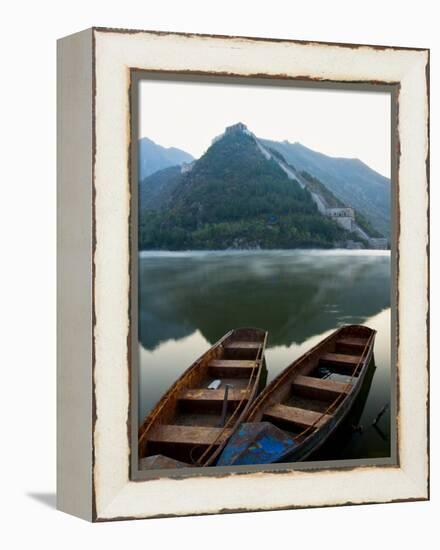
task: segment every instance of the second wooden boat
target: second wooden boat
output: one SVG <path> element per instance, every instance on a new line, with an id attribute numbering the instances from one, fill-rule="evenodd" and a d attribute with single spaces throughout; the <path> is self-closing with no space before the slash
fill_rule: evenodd
<path id="1" fill-rule="evenodd" d="M 165 394 L 146 418 L 139 429 L 139 461 L 140 469 L 178 468 L 196 466 L 208 466 L 215 461 L 229 438 L 242 421 L 258 392 L 264 360 L 267 332 L 261 329 L 243 328 L 230 331 L 188 368 Z"/>
<path id="2" fill-rule="evenodd" d="M 347 415 L 361 389 L 372 356 L 376 331 L 364 326 L 353 325 L 340 328 L 290 365 L 266 387 L 250 408 L 245 420 L 228 442 L 217 462 L 220 466 L 231 465 L 260 464 L 300 461 L 305 459 L 325 442 Z"/>

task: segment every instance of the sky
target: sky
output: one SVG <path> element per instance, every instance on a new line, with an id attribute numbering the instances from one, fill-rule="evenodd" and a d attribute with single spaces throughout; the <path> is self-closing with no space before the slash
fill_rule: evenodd
<path id="1" fill-rule="evenodd" d="M 142 80 L 139 85 L 139 137 L 147 137 L 163 147 L 178 147 L 198 158 L 205 152 L 214 137 L 222 133 L 225 127 L 242 121 L 258 137 L 280 141 L 299 142 L 307 147 L 333 157 L 358 158 L 386 177 L 390 177 L 391 151 L 391 98 L 388 92 L 373 92 L 301 88 L 290 86 L 270 86 Z"/>

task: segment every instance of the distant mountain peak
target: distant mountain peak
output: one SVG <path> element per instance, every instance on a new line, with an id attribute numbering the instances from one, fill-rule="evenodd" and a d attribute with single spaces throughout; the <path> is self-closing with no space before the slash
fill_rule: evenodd
<path id="1" fill-rule="evenodd" d="M 149 138 L 144 137 L 139 140 L 139 164 L 138 168 L 139 174 L 139 179 L 142 180 L 148 176 L 155 172 L 171 166 L 181 165 L 184 163 L 190 163 L 194 160 L 193 156 L 186 152 L 175 147 L 164 147 L 156 143 Z"/>

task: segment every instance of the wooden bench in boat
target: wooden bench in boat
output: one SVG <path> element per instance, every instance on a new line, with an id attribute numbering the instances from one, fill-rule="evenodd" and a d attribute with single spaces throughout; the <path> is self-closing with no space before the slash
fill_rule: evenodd
<path id="1" fill-rule="evenodd" d="M 209 372 L 213 377 L 248 377 L 256 365 L 256 361 L 250 360 L 223 359 L 221 360 L 211 360 L 208 366 Z"/>
<path id="2" fill-rule="evenodd" d="M 361 354 L 366 344 L 366 340 L 361 338 L 349 337 L 345 337 L 336 341 L 336 351 L 343 353 L 354 353 Z"/>
<path id="3" fill-rule="evenodd" d="M 222 402 L 224 400 L 225 390 L 224 388 L 214 389 L 202 389 L 197 388 L 195 389 L 189 389 L 181 391 L 178 396 L 178 400 L 214 401 L 218 401 Z M 229 388 L 228 393 L 228 401 L 239 401 L 248 396 L 250 390 Z"/>
<path id="4" fill-rule="evenodd" d="M 339 340 L 338 338 L 337 343 L 345 344 L 357 347 L 365 347 L 366 341 L 365 339 L 359 338 L 349 337 L 345 337 L 340 339 Z"/>
<path id="5" fill-rule="evenodd" d="M 184 407 L 199 410 L 208 408 L 221 409 L 225 396 L 225 391 L 224 387 L 217 390 L 197 389 L 184 390 L 180 392 L 177 398 Z M 240 402 L 247 403 L 249 396 L 249 390 L 241 389 L 229 388 L 228 393 L 228 407 L 236 407 Z"/>
<path id="6" fill-rule="evenodd" d="M 340 370 L 345 373 L 351 374 L 356 367 L 360 359 L 360 356 L 354 355 L 343 354 L 335 353 L 324 353 L 320 358 L 321 364 L 327 365 L 331 365 L 336 367 Z"/>
<path id="7" fill-rule="evenodd" d="M 233 340 L 224 344 L 224 358 L 235 359 L 254 359 L 257 355 L 261 346 L 261 342 L 255 341 Z"/>
<path id="8" fill-rule="evenodd" d="M 323 399 L 321 400 L 333 399 L 342 393 L 347 394 L 351 391 L 351 384 L 348 384 L 327 379 L 322 379 L 309 376 L 297 375 L 293 381 L 292 386 L 294 393 L 315 399 Z"/>
<path id="9" fill-rule="evenodd" d="M 231 429 L 227 429 L 211 427 L 192 426 L 188 426 L 165 424 L 157 426 L 149 435 L 148 441 L 152 443 L 170 444 L 177 445 L 204 445 L 219 444 L 231 435 Z"/>
<path id="10" fill-rule="evenodd" d="M 261 342 L 251 341 L 252 342 L 246 341 L 233 341 L 226 344 L 224 345 L 225 349 L 249 350 L 257 350 L 261 346 Z"/>
<path id="11" fill-rule="evenodd" d="M 318 412 L 280 404 L 276 404 L 265 411 L 264 415 L 269 421 L 272 419 L 294 424 L 304 428 L 312 426 L 319 428 L 333 417 L 330 415 L 324 415 Z"/>

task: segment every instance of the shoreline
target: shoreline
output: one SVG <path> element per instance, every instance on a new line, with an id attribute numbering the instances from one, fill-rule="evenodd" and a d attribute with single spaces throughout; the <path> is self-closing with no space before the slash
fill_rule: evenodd
<path id="1" fill-rule="evenodd" d="M 348 249 L 342 248 L 336 249 L 306 249 L 297 248 L 293 249 L 223 249 L 213 250 L 209 249 L 201 250 L 138 250 L 139 257 L 181 256 L 230 255 L 238 255 L 273 254 L 282 255 L 303 254 L 316 255 L 361 256 L 391 256 L 391 250 L 365 249 Z"/>

